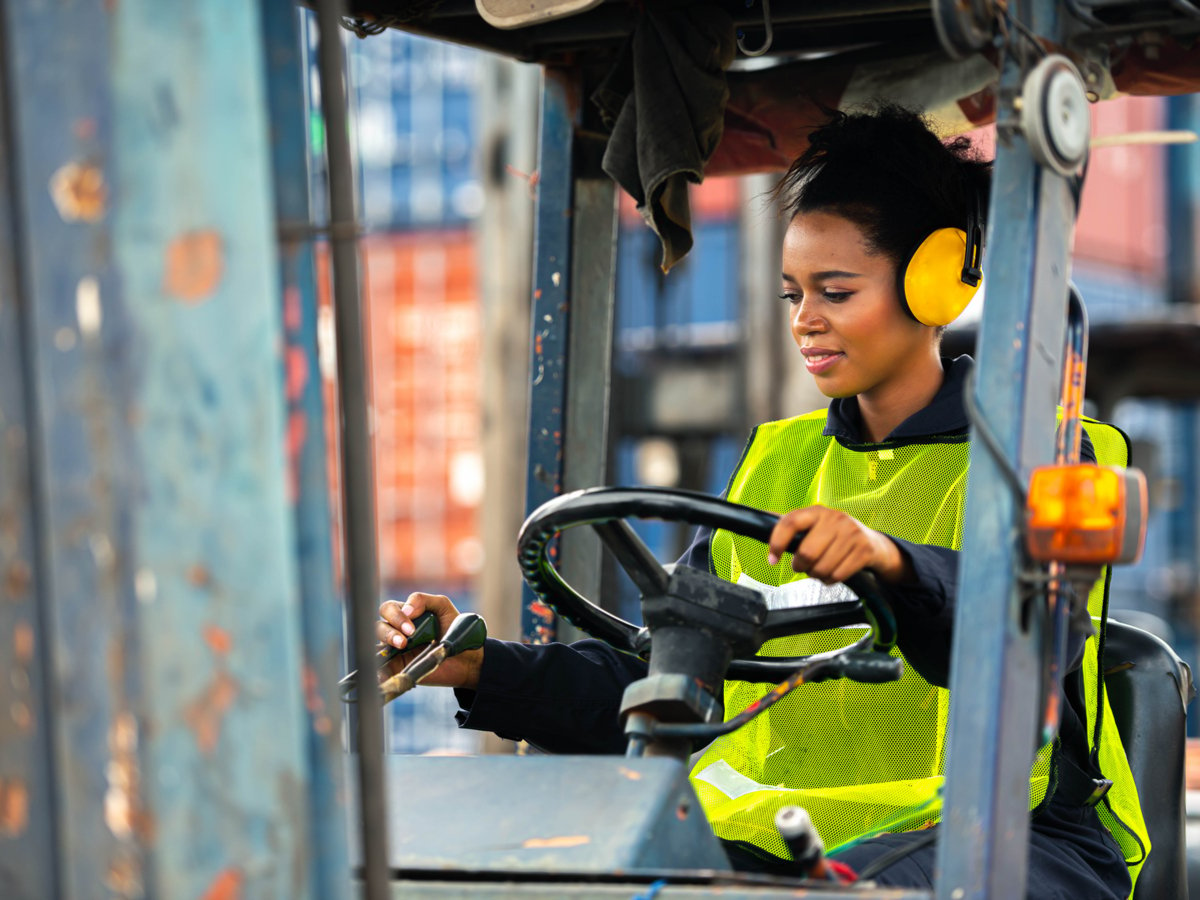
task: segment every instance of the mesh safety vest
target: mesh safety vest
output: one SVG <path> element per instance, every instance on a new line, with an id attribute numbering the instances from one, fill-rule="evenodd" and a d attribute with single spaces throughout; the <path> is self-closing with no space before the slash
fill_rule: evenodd
<path id="1" fill-rule="evenodd" d="M 909 665 L 900 681 L 883 686 L 840 680 L 804 685 L 736 731 L 710 744 L 694 767 L 690 777 L 718 838 L 746 842 L 783 859 L 789 856 L 772 822 L 781 805 L 804 806 L 830 851 L 875 832 L 919 830 L 940 820 L 949 692 L 928 683 Z M 916 543 L 960 549 L 970 447 L 965 434 L 847 448 L 824 434 L 825 410 L 757 427 L 727 488 L 728 500 L 779 513 L 815 504 L 845 511 L 873 529 Z M 1103 697 L 1098 762 L 1113 787 L 1097 807 L 1102 820 L 1121 845 L 1134 879 L 1150 847 L 1131 772 L 1107 703 Z M 711 536 L 710 564 L 714 573 L 733 582 L 751 580 L 769 588 L 806 577 L 792 572 L 788 555 L 776 566 L 767 565 L 765 544 L 718 530 Z M 847 645 L 863 633 L 859 626 L 767 641 L 760 655 L 804 655 Z M 1129 445 L 1119 430 L 1088 419 L 1084 425 L 1101 464 L 1126 465 Z M 1094 749 L 1097 700 L 1097 636 L 1087 640 L 1082 668 L 1089 744 Z M 730 680 L 724 687 L 725 714 L 731 717 L 762 697 L 771 687 Z M 1041 804 L 1053 775 L 1054 749 L 1049 743 L 1038 754 L 1031 771 L 1030 806 Z M 1107 571 L 1088 594 L 1089 610 L 1098 624 L 1106 603 Z"/>

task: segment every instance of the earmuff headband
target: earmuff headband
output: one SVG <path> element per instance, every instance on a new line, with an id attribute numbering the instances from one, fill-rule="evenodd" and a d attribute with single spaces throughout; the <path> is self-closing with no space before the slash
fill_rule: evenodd
<path id="1" fill-rule="evenodd" d="M 961 282 L 977 288 L 982 278 L 982 271 L 981 267 L 983 236 L 979 195 L 976 190 L 973 194 L 973 202 L 968 211 L 968 217 L 966 233 L 966 247 L 963 267 L 961 274 Z"/>

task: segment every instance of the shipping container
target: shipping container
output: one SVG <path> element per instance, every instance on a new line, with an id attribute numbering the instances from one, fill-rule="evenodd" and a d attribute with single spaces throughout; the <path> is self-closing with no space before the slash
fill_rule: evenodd
<path id="1" fill-rule="evenodd" d="M 476 519 L 483 489 L 480 444 L 481 416 L 479 386 L 480 333 L 475 246 L 471 233 L 464 231 L 404 232 L 368 236 L 361 243 L 374 411 L 374 449 L 380 571 L 383 585 L 424 585 L 431 590 L 464 589 L 483 564 Z M 323 304 L 328 303 L 327 256 L 318 257 Z M 336 409 L 332 367 L 323 366 L 330 409 Z M 336 447 L 335 416 L 328 417 L 330 447 Z M 336 484 L 336 457 L 331 454 L 331 480 Z"/>
<path id="2" fill-rule="evenodd" d="M 474 99 L 479 70 L 479 54 L 471 50 L 421 38 L 391 29 L 381 34 L 347 44 L 354 96 L 353 114 L 359 166 L 362 219 L 371 229 L 422 229 L 463 226 L 478 216 L 484 196 L 477 171 Z"/>
<path id="3" fill-rule="evenodd" d="M 1167 251 L 1165 203 L 1166 182 L 1164 148 L 1157 144 L 1144 143 L 1093 148 L 1090 155 L 1075 236 L 1074 259 L 1084 267 L 1100 267 L 1155 280 L 1161 279 Z M 1163 129 L 1165 117 L 1165 99 L 1157 97 L 1126 97 L 1092 105 L 1092 138 Z"/>

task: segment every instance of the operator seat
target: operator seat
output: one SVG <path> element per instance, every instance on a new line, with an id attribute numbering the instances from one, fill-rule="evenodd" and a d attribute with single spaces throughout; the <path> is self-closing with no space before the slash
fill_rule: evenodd
<path id="1" fill-rule="evenodd" d="M 1163 640 L 1141 629 L 1110 619 L 1107 626 L 1104 654 L 1105 684 L 1115 722 L 1123 743 L 1137 788 L 1151 843 L 1152 850 L 1138 877 L 1134 897 L 1158 900 L 1187 900 L 1186 820 L 1184 763 L 1186 703 L 1196 694 L 1190 669 Z"/>

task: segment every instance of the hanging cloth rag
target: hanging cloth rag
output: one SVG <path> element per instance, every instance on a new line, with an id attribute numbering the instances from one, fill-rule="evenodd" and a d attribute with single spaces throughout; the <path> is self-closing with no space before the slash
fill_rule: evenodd
<path id="1" fill-rule="evenodd" d="M 733 59 L 736 46 L 733 19 L 712 3 L 694 3 L 675 8 L 645 8 L 612 69 L 591 97 L 611 133 L 602 162 L 603 170 L 633 197 L 642 216 L 659 237 L 663 247 L 662 270 L 666 272 L 684 257 L 693 244 L 687 184 L 702 181 L 705 164 L 720 142 L 729 93 L 724 72 Z"/>

